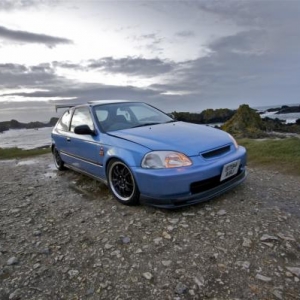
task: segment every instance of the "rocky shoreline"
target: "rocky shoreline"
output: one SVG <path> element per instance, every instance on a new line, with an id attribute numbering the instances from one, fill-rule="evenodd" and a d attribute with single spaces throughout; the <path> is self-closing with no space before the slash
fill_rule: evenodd
<path id="1" fill-rule="evenodd" d="M 236 189 L 210 202 L 174 211 L 161 210 L 144 206 L 130 207 L 123 206 L 113 199 L 105 186 L 93 180 L 70 171 L 60 173 L 54 170 L 51 154 L 28 160 L 1 161 L 0 186 L 2 193 L 0 200 L 0 299 L 96 299 L 223 299 L 298 299 L 300 292 L 300 197 L 299 178 L 264 169 L 250 168 L 247 181 Z"/>

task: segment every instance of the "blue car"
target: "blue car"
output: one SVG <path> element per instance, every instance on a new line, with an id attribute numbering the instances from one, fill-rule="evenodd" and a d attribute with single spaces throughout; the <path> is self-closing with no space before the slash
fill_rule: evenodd
<path id="1" fill-rule="evenodd" d="M 243 182 L 246 177 L 246 149 L 238 145 L 233 137 L 226 132 L 206 126 L 177 121 L 161 111 L 145 103 L 120 100 L 112 101 L 91 101 L 84 105 L 70 106 L 57 123 L 52 132 L 52 151 L 56 167 L 61 171 L 66 167 L 90 176 L 107 184 L 111 192 L 118 201 L 126 205 L 134 205 L 140 202 L 163 208 L 176 208 L 206 201 L 231 189 Z M 57 105 L 58 108 L 67 107 Z"/>

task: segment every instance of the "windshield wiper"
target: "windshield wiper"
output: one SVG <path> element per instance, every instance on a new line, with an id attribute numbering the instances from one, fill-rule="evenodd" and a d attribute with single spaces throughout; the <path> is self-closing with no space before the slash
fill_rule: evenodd
<path id="1" fill-rule="evenodd" d="M 132 127 L 130 128 L 135 128 L 139 127 L 148 126 L 161 124 L 163 123 L 157 122 L 150 122 L 152 123 L 148 122 L 150 123 L 146 123 L 140 124 Z"/>

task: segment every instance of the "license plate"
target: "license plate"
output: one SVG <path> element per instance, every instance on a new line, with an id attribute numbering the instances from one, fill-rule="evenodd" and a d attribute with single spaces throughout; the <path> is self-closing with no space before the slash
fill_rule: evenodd
<path id="1" fill-rule="evenodd" d="M 240 163 L 240 160 L 236 160 L 236 161 L 231 162 L 223 166 L 223 168 L 221 176 L 220 181 L 222 181 L 228 178 L 237 174 Z"/>

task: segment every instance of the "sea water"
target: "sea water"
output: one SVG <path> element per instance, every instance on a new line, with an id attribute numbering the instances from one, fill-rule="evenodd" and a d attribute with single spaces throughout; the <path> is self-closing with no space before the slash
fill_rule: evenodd
<path id="1" fill-rule="evenodd" d="M 46 127 L 45 128 L 33 129 L 17 129 L 5 131 L 2 133 L 0 133 L 0 148 L 9 148 L 16 147 L 22 149 L 27 149 L 25 150 L 31 149 L 50 146 L 51 142 L 51 135 L 52 127 Z"/>

